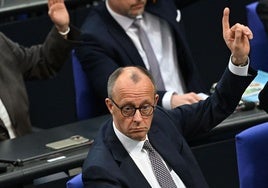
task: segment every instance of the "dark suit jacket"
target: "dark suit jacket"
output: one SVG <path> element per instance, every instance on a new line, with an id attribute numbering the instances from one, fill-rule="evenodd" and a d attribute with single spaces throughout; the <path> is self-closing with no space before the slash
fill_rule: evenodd
<path id="1" fill-rule="evenodd" d="M 184 105 L 169 111 L 163 109 L 159 107 L 155 110 L 151 128 L 148 134 L 148 138 L 154 147 L 161 155 L 167 163 L 179 176 L 185 184 L 187 188 L 204 188 L 208 186 L 194 157 L 189 146 L 187 144 L 186 139 L 198 135 L 205 133 L 209 131 L 232 113 L 239 101 L 243 92 L 255 76 L 256 72 L 251 72 L 252 76 L 242 77 L 233 75 L 228 69 L 221 80 L 218 84 L 216 90 L 211 97 L 204 101 L 191 105 Z M 107 187 L 126 187 L 124 188 L 150 187 L 148 183 L 123 146 L 114 133 L 112 126 L 112 120 L 108 120 L 102 127 L 84 163 L 83 170 L 83 180 L 86 187 L 102 188 Z"/>
<path id="2" fill-rule="evenodd" d="M 94 93 L 96 100 L 96 115 L 107 113 L 109 113 L 105 105 L 104 100 L 107 96 L 106 86 L 109 75 L 117 68 L 119 67 L 131 65 L 138 65 L 145 67 L 144 63 L 135 46 L 130 38 L 123 29 L 112 17 L 109 13 L 104 3 L 101 3 L 99 6 L 91 8 L 89 14 L 82 27 L 82 40 L 86 41 L 87 45 L 77 48 L 76 53 L 84 69 L 87 74 L 91 89 Z M 183 8 L 187 4 L 181 4 L 189 1 L 169 0 L 157 0 L 155 4 L 148 0 L 145 10 L 167 21 L 173 33 L 176 45 L 178 57 L 179 67 L 182 73 L 183 79 L 185 83 L 187 91 L 204 92 L 200 77 L 189 50 L 183 31 L 182 23 L 176 21 L 177 15 L 177 8 Z M 160 97 L 159 104 L 161 107 L 162 99 L 165 91 L 157 91 Z"/>
<path id="3" fill-rule="evenodd" d="M 56 75 L 56 74 L 67 60 L 71 50 L 74 46 L 75 42 L 63 39 L 54 27 L 53 28 L 42 45 L 36 45 L 29 48 L 26 48 L 18 44 L 13 42 L 2 33 L 0 33 L 0 83 L 1 87 L 0 92 L 0 97 L 3 103 L 6 108 L 12 123 L 12 127 L 17 137 L 31 132 L 31 126 L 29 114 L 29 103 L 24 81 L 29 80 L 44 79 L 51 78 Z M 71 31 L 68 35 L 68 39 L 73 39 L 78 37 L 79 33 L 80 32 L 72 27 Z"/>

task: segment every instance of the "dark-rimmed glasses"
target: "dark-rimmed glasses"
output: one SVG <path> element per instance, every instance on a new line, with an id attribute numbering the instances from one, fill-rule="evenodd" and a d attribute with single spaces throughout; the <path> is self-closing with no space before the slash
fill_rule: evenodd
<path id="1" fill-rule="evenodd" d="M 131 117 L 135 115 L 136 111 L 136 110 L 140 110 L 139 111 L 142 117 L 143 116 L 150 116 L 152 115 L 155 108 L 155 106 L 149 104 L 145 104 L 137 108 L 134 106 L 130 105 L 126 105 L 121 107 L 116 103 L 115 102 L 111 97 L 110 99 L 115 105 L 119 110 L 120 108 L 121 114 L 125 117 Z"/>

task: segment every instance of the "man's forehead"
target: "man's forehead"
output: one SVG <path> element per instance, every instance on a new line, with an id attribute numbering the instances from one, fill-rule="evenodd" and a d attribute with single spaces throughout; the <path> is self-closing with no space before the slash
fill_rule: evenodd
<path id="1" fill-rule="evenodd" d="M 129 84 L 125 84 L 125 88 L 124 86 L 115 88 L 115 93 L 116 93 L 114 97 L 116 100 L 120 100 L 123 103 L 127 101 L 137 101 L 135 102 L 144 101 L 149 101 L 153 99 L 154 97 L 154 95 L 153 88 L 147 85 L 147 86 L 143 84 L 135 84 L 131 85 Z"/>

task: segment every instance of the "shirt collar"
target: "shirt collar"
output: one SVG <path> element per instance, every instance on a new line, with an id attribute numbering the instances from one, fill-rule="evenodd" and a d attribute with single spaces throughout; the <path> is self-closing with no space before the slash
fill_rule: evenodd
<path id="1" fill-rule="evenodd" d="M 126 16 L 121 15 L 112 10 L 110 6 L 109 5 L 108 0 L 106 0 L 106 6 L 108 11 L 111 15 L 119 24 L 126 32 L 133 23 L 134 21 L 134 19 Z"/>
<path id="2" fill-rule="evenodd" d="M 129 154 L 131 154 L 131 153 L 137 156 L 142 150 L 144 142 L 146 141 L 144 140 L 145 141 L 140 141 L 134 140 L 128 137 L 119 131 L 116 127 L 113 121 L 113 128 L 115 133 L 117 137 L 120 141 Z M 148 139 L 146 135 L 146 140 Z"/>

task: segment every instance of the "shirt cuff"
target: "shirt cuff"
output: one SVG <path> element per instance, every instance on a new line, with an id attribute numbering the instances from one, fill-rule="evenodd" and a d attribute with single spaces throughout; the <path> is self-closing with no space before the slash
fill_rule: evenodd
<path id="1" fill-rule="evenodd" d="M 248 61 L 247 65 L 243 66 L 238 66 L 233 64 L 231 60 L 231 57 L 233 56 L 230 56 L 228 67 L 231 72 L 236 75 L 241 76 L 248 76 L 248 72 L 249 66 L 250 61 L 248 57 L 247 63 Z"/>
<path id="2" fill-rule="evenodd" d="M 162 104 L 163 108 L 170 110 L 172 108 L 171 105 L 171 98 L 174 93 L 177 93 L 172 91 L 167 91 L 164 95 L 162 99 Z"/>

